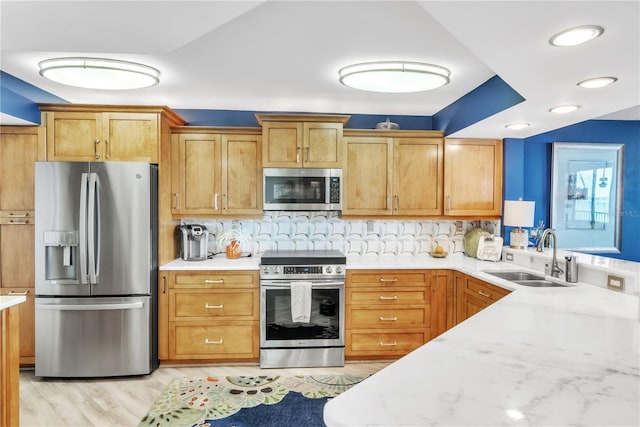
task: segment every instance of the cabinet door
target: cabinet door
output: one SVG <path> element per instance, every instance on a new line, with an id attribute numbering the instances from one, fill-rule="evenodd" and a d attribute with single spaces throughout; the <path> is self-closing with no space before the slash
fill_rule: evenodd
<path id="1" fill-rule="evenodd" d="M 14 133 L 7 129 L 3 129 L 0 135 L 0 216 L 21 218 L 26 218 L 34 215 L 34 162 L 40 158 L 39 150 L 43 148 L 43 128 L 29 128 L 18 130 Z"/>
<path id="2" fill-rule="evenodd" d="M 403 215 L 438 215 L 442 214 L 443 140 L 434 138 L 403 138 L 394 140 L 394 184 L 393 188 L 394 196 L 394 214 Z"/>
<path id="3" fill-rule="evenodd" d="M 222 214 L 262 214 L 262 162 L 261 158 L 262 148 L 260 135 L 222 135 Z"/>
<path id="4" fill-rule="evenodd" d="M 158 163 L 158 127 L 159 119 L 158 114 L 132 113 L 103 113 L 103 138 L 104 160 L 111 161 L 136 161 L 154 163 Z"/>
<path id="5" fill-rule="evenodd" d="M 0 287 L 5 288 L 34 288 L 35 284 L 35 263 L 34 265 L 35 240 L 33 219 L 23 219 L 19 225 L 15 220 L 4 218 L 0 218 Z"/>
<path id="6" fill-rule="evenodd" d="M 472 216 L 483 215 L 497 216 L 501 215 L 502 205 L 502 142 L 498 140 L 470 139 L 445 139 L 444 169 L 444 215 Z"/>
<path id="7" fill-rule="evenodd" d="M 437 336 L 444 332 L 453 326 L 455 322 L 455 300 L 454 285 L 451 272 L 444 270 L 433 270 L 431 277 L 431 289 L 432 293 L 431 300 L 431 334 L 432 338 Z"/>
<path id="8" fill-rule="evenodd" d="M 297 168 L 302 167 L 302 151 L 303 129 L 303 123 L 299 122 L 273 122 L 267 121 L 262 124 L 263 134 L 263 150 L 262 159 L 264 167 L 282 167 Z"/>
<path id="9" fill-rule="evenodd" d="M 98 113 L 86 112 L 49 112 L 47 116 L 47 161 L 90 161 L 103 160 L 102 122 Z"/>
<path id="10" fill-rule="evenodd" d="M 393 142 L 392 138 L 366 137 L 344 137 L 345 165 L 343 190 L 344 194 L 343 201 L 343 215 L 392 215 L 391 196 L 392 192 Z"/>
<path id="11" fill-rule="evenodd" d="M 179 164 L 178 185 L 174 187 L 175 199 L 173 213 L 206 214 L 221 214 L 221 150 L 220 135 L 212 134 L 181 134 L 178 139 L 178 151 L 179 161 L 172 164 Z"/>
<path id="12" fill-rule="evenodd" d="M 0 295 L 22 295 L 26 297 L 26 302 L 18 305 L 20 338 L 19 351 L 20 365 L 31 365 L 35 363 L 35 297 L 33 288 L 0 288 Z"/>
<path id="13" fill-rule="evenodd" d="M 342 139 L 343 127 L 342 123 L 329 123 L 305 122 L 303 125 L 303 167 L 332 168 L 342 168 Z"/>

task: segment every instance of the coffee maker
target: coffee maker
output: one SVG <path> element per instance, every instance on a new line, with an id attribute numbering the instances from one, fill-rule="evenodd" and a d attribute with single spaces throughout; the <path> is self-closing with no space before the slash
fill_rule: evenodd
<path id="1" fill-rule="evenodd" d="M 187 225 L 183 223 L 180 227 L 182 237 L 181 240 L 181 258 L 186 261 L 199 261 L 206 260 L 208 255 L 208 238 L 209 234 L 206 227 L 202 225 L 192 224 Z"/>

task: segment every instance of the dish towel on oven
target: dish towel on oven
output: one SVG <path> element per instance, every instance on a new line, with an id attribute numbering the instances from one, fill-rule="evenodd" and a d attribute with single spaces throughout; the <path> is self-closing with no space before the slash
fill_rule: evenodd
<path id="1" fill-rule="evenodd" d="M 291 282 L 291 314 L 293 322 L 298 322 L 307 323 L 310 321 L 311 311 L 311 303 L 312 283 L 304 281 L 295 282 Z"/>

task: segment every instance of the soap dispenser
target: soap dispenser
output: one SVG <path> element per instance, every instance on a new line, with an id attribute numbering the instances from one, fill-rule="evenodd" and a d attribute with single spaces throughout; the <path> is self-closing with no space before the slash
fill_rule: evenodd
<path id="1" fill-rule="evenodd" d="M 573 283 L 578 282 L 578 271 L 577 258 L 574 256 L 565 256 L 566 265 L 565 266 L 565 272 L 566 277 L 565 278 L 566 282 Z"/>

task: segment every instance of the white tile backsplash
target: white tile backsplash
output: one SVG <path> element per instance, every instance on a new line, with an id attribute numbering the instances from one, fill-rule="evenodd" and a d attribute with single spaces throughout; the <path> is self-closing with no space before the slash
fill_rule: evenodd
<path id="1" fill-rule="evenodd" d="M 346 255 L 396 256 L 411 256 L 429 253 L 439 242 L 448 252 L 464 252 L 462 241 L 464 234 L 476 227 L 481 227 L 492 233 L 500 230 L 499 221 L 485 220 L 472 221 L 418 220 L 342 220 L 336 212 L 266 212 L 261 220 L 183 220 L 182 223 L 195 223 L 205 225 L 210 234 L 210 252 L 217 253 L 223 252 L 224 248 L 216 248 L 216 234 L 233 227 L 240 227 L 247 242 L 243 245 L 255 255 L 267 250 L 302 249 L 334 249 L 343 251 Z M 457 231 L 457 223 L 462 223 L 462 230 Z"/>

